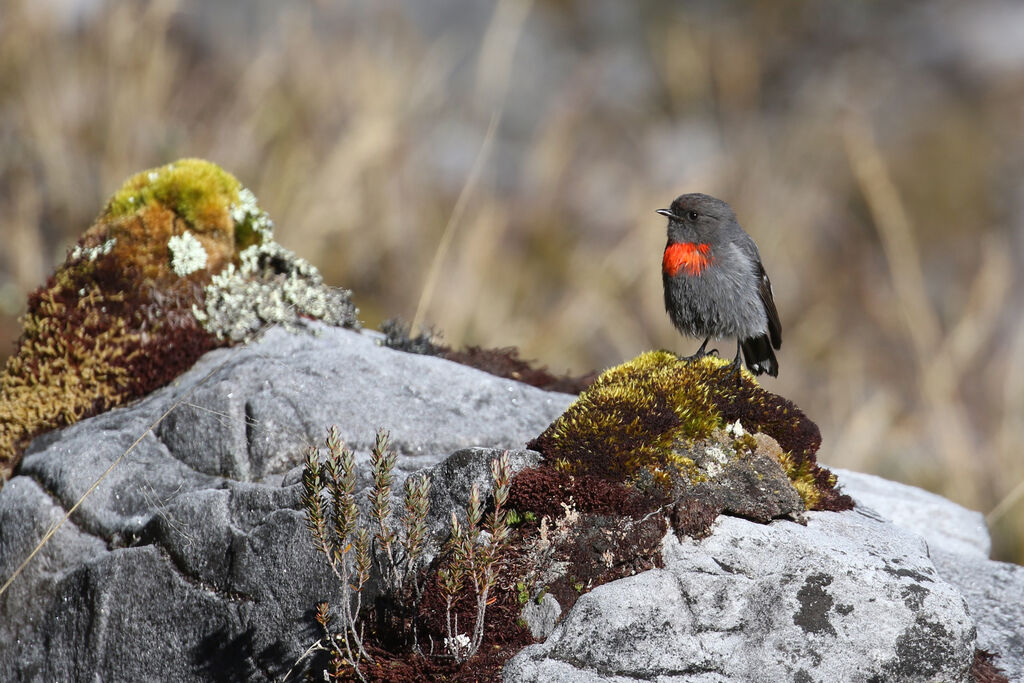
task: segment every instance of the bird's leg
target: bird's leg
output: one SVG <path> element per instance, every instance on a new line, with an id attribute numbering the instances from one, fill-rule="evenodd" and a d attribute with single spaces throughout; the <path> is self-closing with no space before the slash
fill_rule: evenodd
<path id="1" fill-rule="evenodd" d="M 707 336 L 697 351 L 693 355 L 682 358 L 683 362 L 690 362 L 702 358 L 709 353 L 705 351 L 711 336 Z M 717 353 L 714 349 L 711 353 Z"/>
<path id="2" fill-rule="evenodd" d="M 741 375 L 742 364 L 741 363 L 741 342 L 739 338 L 737 338 L 737 352 L 733 362 L 731 365 L 731 369 L 737 380 L 739 382 Z"/>

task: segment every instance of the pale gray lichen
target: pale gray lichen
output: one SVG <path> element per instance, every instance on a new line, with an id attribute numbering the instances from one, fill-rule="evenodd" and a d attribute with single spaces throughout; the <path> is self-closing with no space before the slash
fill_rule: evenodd
<path id="1" fill-rule="evenodd" d="M 182 235 L 169 237 L 168 248 L 171 259 L 171 268 L 178 276 L 183 277 L 206 267 L 208 255 L 201 242 L 190 232 L 186 230 Z"/>
<path id="2" fill-rule="evenodd" d="M 232 264 L 213 277 L 205 292 L 204 308 L 193 307 L 193 312 L 204 328 L 218 337 L 238 343 L 252 340 L 267 324 L 279 324 L 293 332 L 303 326 L 304 320 L 316 319 L 332 325 L 358 329 L 357 310 L 351 300 L 351 291 L 324 285 L 318 269 L 272 240 L 246 248 L 240 255 L 241 263 L 237 268 Z"/>
<path id="3" fill-rule="evenodd" d="M 713 443 L 708 445 L 704 449 L 704 453 L 705 457 L 701 467 L 705 472 L 709 478 L 713 479 L 723 472 L 724 468 L 736 455 L 735 450 L 731 448 L 728 454 L 721 443 Z"/>
<path id="4" fill-rule="evenodd" d="M 84 258 L 90 261 L 94 261 L 98 258 L 107 254 L 112 250 L 116 243 L 116 238 L 110 238 L 101 244 L 94 247 L 86 248 L 76 245 L 71 252 L 69 259 L 70 262 L 74 262 Z"/>
<path id="5" fill-rule="evenodd" d="M 738 419 L 733 423 L 726 425 L 725 429 L 725 433 L 735 438 L 743 437 L 746 433 L 739 419 Z"/>
<path id="6" fill-rule="evenodd" d="M 236 235 L 240 241 L 251 241 L 256 244 L 272 242 L 273 236 L 273 223 L 268 214 L 258 206 L 257 199 L 252 191 L 244 187 L 238 191 L 238 201 L 230 206 L 231 216 L 234 222 Z"/>

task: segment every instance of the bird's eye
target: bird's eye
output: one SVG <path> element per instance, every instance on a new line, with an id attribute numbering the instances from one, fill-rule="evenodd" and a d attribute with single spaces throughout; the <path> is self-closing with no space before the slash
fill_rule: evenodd
<path id="1" fill-rule="evenodd" d="M 691 220 L 697 220 L 699 216 L 698 212 L 694 210 L 689 210 L 691 211 L 687 212 L 687 217 Z"/>

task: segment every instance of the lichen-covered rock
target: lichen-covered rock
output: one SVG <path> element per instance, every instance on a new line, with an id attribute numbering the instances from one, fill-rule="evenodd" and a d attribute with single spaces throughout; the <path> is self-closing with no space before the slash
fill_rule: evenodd
<path id="1" fill-rule="evenodd" d="M 754 439 L 746 440 L 739 421 L 723 430 L 717 428 L 708 439 L 678 447 L 693 464 L 689 476 L 675 478 L 672 496 L 677 501 L 695 502 L 702 508 L 717 510 L 763 523 L 785 516 L 798 517 L 804 510 L 804 503 L 780 464 L 783 454 L 777 442 L 769 436 L 759 432 Z"/>
<path id="2" fill-rule="evenodd" d="M 357 322 L 348 292 L 325 287 L 316 270 L 273 242 L 272 222 L 238 180 L 214 164 L 196 159 L 185 159 L 132 176 L 123 184 L 44 286 L 31 293 L 17 349 L 0 376 L 0 483 L 9 476 L 31 438 L 147 394 L 186 371 L 200 355 L 217 346 L 247 340 L 266 323 L 293 323 L 303 317 L 323 319 L 335 325 L 356 326 Z"/>
<path id="3" fill-rule="evenodd" d="M 855 499 L 859 508 L 876 512 L 897 526 L 920 535 L 928 544 L 930 557 L 941 577 L 960 591 L 965 599 L 978 629 L 978 648 L 996 655 L 994 663 L 1010 681 L 1024 681 L 1024 603 L 1020 598 L 1024 593 L 1024 566 L 988 560 L 991 544 L 983 515 L 932 493 L 910 486 L 871 475 L 838 469 L 834 470 L 845 490 Z M 974 683 L 1004 680 L 977 676 Z"/>
<path id="4" fill-rule="evenodd" d="M 961 594 L 938 577 L 922 539 L 866 514 L 853 511 L 840 514 L 810 512 L 807 527 L 781 520 L 762 526 L 738 518 L 722 516 L 707 539 L 664 537 L 664 567 L 601 586 L 580 598 L 544 643 L 524 648 L 504 669 L 506 683 L 663 680 L 698 683 L 710 681 L 890 681 L 895 682 L 966 681 L 974 653 L 975 629 Z"/>

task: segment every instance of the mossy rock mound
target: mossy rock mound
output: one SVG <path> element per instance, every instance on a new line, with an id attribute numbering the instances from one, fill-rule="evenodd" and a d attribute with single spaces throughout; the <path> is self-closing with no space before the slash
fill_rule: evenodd
<path id="1" fill-rule="evenodd" d="M 649 352 L 601 374 L 587 390 L 528 447 L 544 455 L 540 466 L 519 472 L 512 480 L 508 502 L 518 520 L 533 522 L 519 526 L 521 554 L 512 564 L 518 568 L 531 595 L 549 591 L 565 611 L 583 593 L 603 583 L 662 565 L 661 541 L 670 523 L 678 536 L 705 537 L 718 515 L 725 513 L 764 523 L 780 517 L 801 520 L 804 510 L 840 510 L 852 507 L 852 500 L 837 490 L 834 476 L 814 461 L 821 436 L 816 426 L 793 403 L 763 390 L 749 373 L 735 374 L 730 362 L 712 356 L 688 363 L 669 352 Z"/>
<path id="2" fill-rule="evenodd" d="M 815 462 L 821 439 L 818 427 L 791 402 L 761 388 L 749 373 L 734 374 L 730 362 L 710 355 L 689 363 L 666 351 L 649 352 L 603 373 L 575 403 L 528 446 L 544 455 L 546 463 L 560 472 L 578 477 L 595 477 L 619 483 L 654 496 L 676 499 L 699 486 L 710 485 L 724 471 L 734 470 L 745 461 L 744 475 L 774 479 L 769 461 L 778 465 L 808 510 L 839 510 L 852 508 L 852 500 L 837 490 L 834 476 Z"/>
<path id="3" fill-rule="evenodd" d="M 30 294 L 17 349 L 0 375 L 0 483 L 10 475 L 32 437 L 107 410 L 148 393 L 176 378 L 209 349 L 249 339 L 263 324 L 317 318 L 339 325 L 358 325 L 348 291 L 327 289 L 314 268 L 273 242 L 272 221 L 256 204 L 256 199 L 234 176 L 212 163 L 197 159 L 185 159 L 129 177 L 42 288 Z"/>

